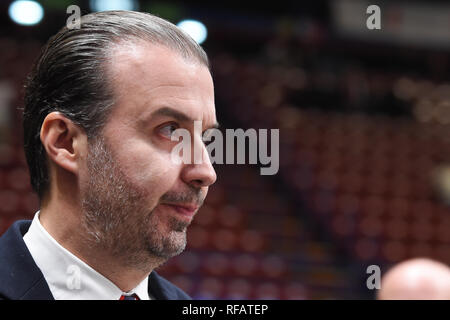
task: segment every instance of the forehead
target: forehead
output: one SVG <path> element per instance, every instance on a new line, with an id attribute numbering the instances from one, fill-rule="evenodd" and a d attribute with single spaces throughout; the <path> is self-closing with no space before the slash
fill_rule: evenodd
<path id="1" fill-rule="evenodd" d="M 159 45 L 140 42 L 142 43 L 132 43 L 120 44 L 112 49 L 107 69 L 113 88 L 117 107 L 115 111 L 119 117 L 125 116 L 130 118 L 139 119 L 151 113 L 160 107 L 169 107 L 180 110 L 194 119 L 209 122 L 215 122 L 214 89 L 211 75 L 207 67 L 194 59 L 186 59 L 172 49 Z"/>

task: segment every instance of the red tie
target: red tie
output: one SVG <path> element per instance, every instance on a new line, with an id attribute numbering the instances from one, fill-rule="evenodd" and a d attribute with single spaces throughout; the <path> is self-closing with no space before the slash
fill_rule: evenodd
<path id="1" fill-rule="evenodd" d="M 133 295 L 122 295 L 119 300 L 140 300 L 138 296 L 135 294 L 131 294 Z"/>

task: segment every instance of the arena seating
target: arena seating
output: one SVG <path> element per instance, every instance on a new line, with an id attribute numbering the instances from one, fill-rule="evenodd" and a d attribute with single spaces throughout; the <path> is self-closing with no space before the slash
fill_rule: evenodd
<path id="1" fill-rule="evenodd" d="M 159 268 L 159 272 L 177 284 L 196 299 L 335 299 L 368 297 L 360 283 L 365 274 L 361 267 L 373 263 L 388 265 L 412 256 L 428 256 L 450 263 L 450 217 L 447 206 L 437 197 L 429 178 L 435 167 L 448 161 L 448 142 L 449 130 L 446 124 L 423 121 L 432 117 L 420 108 L 404 111 L 404 107 L 417 92 L 433 91 L 428 82 L 422 82 L 422 89 L 411 92 L 405 89 L 411 87 L 412 79 L 406 80 L 401 72 L 382 71 L 371 73 L 363 67 L 347 65 L 336 72 L 287 61 L 276 61 L 262 53 L 260 59 L 249 60 L 226 52 L 214 52 L 211 56 L 217 99 L 217 113 L 227 118 L 226 125 L 233 128 L 280 128 L 280 171 L 276 177 L 261 176 L 257 166 L 237 165 L 216 165 L 219 180 L 210 190 L 208 198 L 188 231 L 188 249 Z M 17 219 L 31 219 L 38 207 L 38 199 L 31 191 L 22 146 L 19 109 L 23 80 L 39 48 L 39 44 L 0 38 L 0 78 L 9 80 L 16 93 L 10 104 L 9 120 L 0 124 L 0 235 Z M 387 96 L 394 113 L 358 112 L 361 105 L 381 105 Z M 336 57 L 335 66 L 346 62 Z M 334 106 L 329 101 L 341 101 Z M 416 119 L 410 115 L 416 111 Z"/>

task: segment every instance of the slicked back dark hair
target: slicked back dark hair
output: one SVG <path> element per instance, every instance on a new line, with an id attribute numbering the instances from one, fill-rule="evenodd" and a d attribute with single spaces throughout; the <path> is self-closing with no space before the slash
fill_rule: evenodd
<path id="1" fill-rule="evenodd" d="M 25 154 L 30 173 L 32 187 L 42 201 L 50 186 L 50 179 L 46 153 L 40 139 L 40 131 L 44 119 L 51 112 L 58 111 L 84 130 L 90 142 L 103 127 L 114 105 L 114 97 L 112 87 L 107 77 L 108 59 L 113 47 L 121 43 L 145 41 L 170 48 L 185 58 L 209 66 L 207 55 L 203 50 L 192 38 L 170 22 L 150 14 L 131 11 L 107 11 L 88 14 L 81 18 L 81 29 L 63 28 L 47 42 L 27 79 L 25 90 L 23 120 Z"/>

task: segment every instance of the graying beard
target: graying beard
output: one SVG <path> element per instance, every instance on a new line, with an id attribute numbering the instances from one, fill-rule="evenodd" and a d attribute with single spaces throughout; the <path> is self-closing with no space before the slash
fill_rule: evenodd
<path id="1" fill-rule="evenodd" d="M 104 250 L 108 250 L 117 257 L 122 257 L 123 263 L 135 266 L 146 266 L 151 258 L 167 259 L 179 254 L 185 249 L 187 224 L 171 218 L 169 222 L 172 232 L 184 232 L 184 243 L 178 247 L 174 246 L 174 239 L 165 239 L 163 235 L 153 233 L 158 239 L 148 239 L 147 229 L 153 212 L 147 214 L 144 225 L 130 226 L 129 230 L 137 230 L 141 235 L 136 239 L 142 239 L 143 243 L 139 244 L 132 251 L 128 243 L 132 239 L 121 231 L 124 231 L 123 225 L 130 221 L 129 216 L 125 211 L 132 210 L 139 210 L 139 208 L 131 208 L 129 204 L 135 204 L 144 196 L 131 186 L 127 186 L 124 174 L 115 166 L 107 149 L 102 139 L 98 138 L 91 146 L 90 151 L 93 156 L 88 163 L 89 172 L 92 178 L 89 182 L 87 188 L 88 192 L 81 203 L 84 213 L 83 223 L 87 236 L 87 242 Z M 103 194 L 102 198 L 96 198 L 95 194 Z M 149 256 L 141 254 L 145 249 Z M 102 199 L 106 199 L 102 204 L 98 201 Z M 112 185 L 113 189 L 108 187 Z"/>

